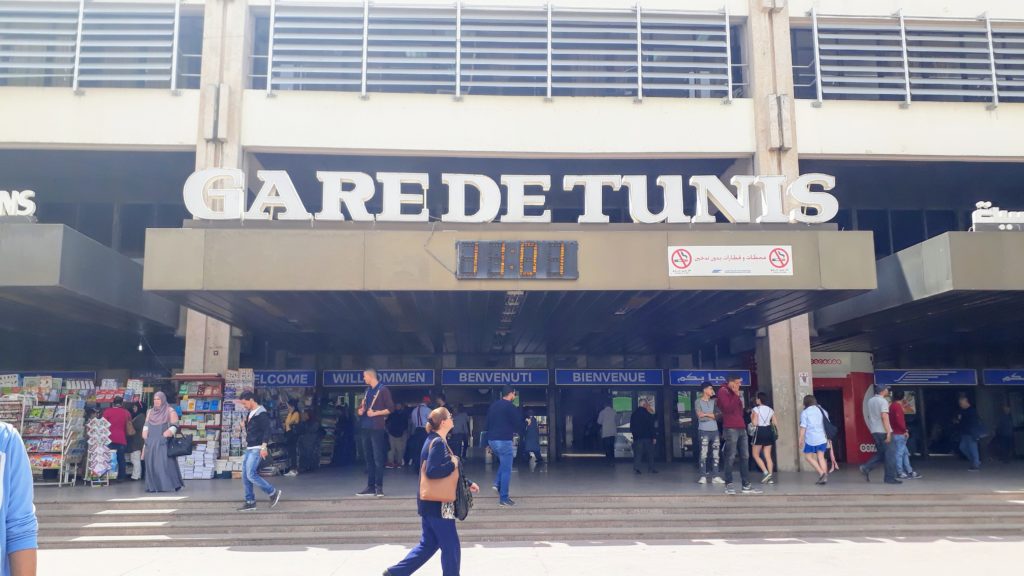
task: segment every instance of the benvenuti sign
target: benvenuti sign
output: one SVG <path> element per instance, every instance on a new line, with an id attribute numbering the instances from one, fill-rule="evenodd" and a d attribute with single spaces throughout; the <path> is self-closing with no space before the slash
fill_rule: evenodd
<path id="1" fill-rule="evenodd" d="M 314 215 L 307 211 L 287 171 L 257 171 L 261 186 L 252 203 L 246 207 L 246 174 L 240 169 L 213 168 L 196 172 L 187 179 L 183 192 L 186 207 L 197 220 L 237 220 L 344 221 L 343 205 L 352 221 L 376 222 L 429 222 L 432 218 L 455 223 L 551 223 L 551 211 L 544 206 L 552 184 L 550 175 L 502 175 L 499 182 L 483 174 L 441 174 L 448 201 L 445 214 L 431 214 L 428 207 L 429 173 L 378 172 L 375 179 L 365 172 L 318 171 L 315 176 L 322 183 L 323 209 Z M 713 205 L 732 223 L 796 223 L 813 224 L 829 222 L 838 213 L 838 200 L 827 192 L 835 186 L 834 176 L 810 172 L 789 182 L 782 176 L 733 176 L 728 187 L 715 175 L 690 176 L 688 183 L 697 196 L 692 215 L 685 212 L 683 175 L 659 175 L 655 181 L 656 191 L 650 191 L 647 175 L 565 175 L 561 190 L 568 192 L 582 187 L 583 201 L 577 222 L 585 224 L 610 222 L 603 210 L 603 193 L 608 190 L 627 194 L 631 220 L 644 224 L 672 223 L 699 224 L 717 222 L 709 207 Z M 375 181 L 380 184 L 381 211 L 372 215 L 366 205 L 378 193 Z M 470 188 L 479 198 L 479 208 L 468 213 L 466 198 Z M 648 194 L 661 194 L 660 212 L 650 212 Z M 757 199 L 758 213 L 754 213 L 752 199 Z M 501 213 L 503 187 L 506 209 Z"/>

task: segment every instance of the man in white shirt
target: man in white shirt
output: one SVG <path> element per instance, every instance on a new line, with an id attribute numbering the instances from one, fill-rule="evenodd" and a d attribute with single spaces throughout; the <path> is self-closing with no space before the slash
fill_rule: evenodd
<path id="1" fill-rule="evenodd" d="M 598 416 L 597 421 L 601 428 L 602 444 L 605 452 L 606 458 L 609 462 L 614 462 L 615 458 L 615 441 L 618 429 L 617 414 L 613 408 L 611 401 L 606 401 L 605 406 Z"/>
<path id="2" fill-rule="evenodd" d="M 876 388 L 876 394 L 866 402 L 864 409 L 865 422 L 871 433 L 875 443 L 876 451 L 873 457 L 859 469 L 867 481 L 870 481 L 870 471 L 879 464 L 884 462 L 884 480 L 886 484 L 903 484 L 896 477 L 896 469 L 895 448 L 892 444 L 892 430 L 889 418 L 889 403 L 887 399 L 890 393 L 889 386 L 879 384 Z"/>

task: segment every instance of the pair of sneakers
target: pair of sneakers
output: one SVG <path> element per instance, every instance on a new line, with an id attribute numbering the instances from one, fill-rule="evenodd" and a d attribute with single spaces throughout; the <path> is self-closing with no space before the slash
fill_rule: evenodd
<path id="1" fill-rule="evenodd" d="M 749 482 L 742 484 L 741 491 L 744 494 L 758 494 L 762 493 L 762 490 L 756 488 Z M 725 493 L 729 495 L 735 495 L 737 492 L 734 484 L 727 484 L 725 489 Z"/>
<path id="2" fill-rule="evenodd" d="M 373 487 L 366 487 L 365 489 L 355 494 L 358 496 L 371 496 L 379 498 L 385 496 L 381 487 L 371 488 Z"/>
<path id="3" fill-rule="evenodd" d="M 725 484 L 724 479 L 717 475 L 711 477 L 710 483 L 714 484 Z M 696 482 L 699 484 L 704 485 L 709 483 L 709 477 L 705 475 L 701 475 Z"/>
<path id="4" fill-rule="evenodd" d="M 924 476 L 915 471 L 908 474 L 904 473 L 897 476 L 897 478 L 901 480 L 910 479 L 920 479 Z"/>
<path id="5" fill-rule="evenodd" d="M 277 506 L 280 500 L 283 492 L 279 489 L 269 496 L 270 504 L 270 508 L 273 508 Z M 236 510 L 244 512 L 256 510 L 257 507 L 255 502 L 246 502 Z"/>

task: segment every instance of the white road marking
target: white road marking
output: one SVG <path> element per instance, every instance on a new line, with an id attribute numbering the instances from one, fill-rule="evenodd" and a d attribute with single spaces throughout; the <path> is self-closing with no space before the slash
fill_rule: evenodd
<path id="1" fill-rule="evenodd" d="M 96 515 L 137 515 L 160 514 L 174 514 L 179 509 L 132 509 L 130 510 L 105 510 L 94 513 Z"/>
<path id="2" fill-rule="evenodd" d="M 167 525 L 169 522 L 161 521 L 152 521 L 150 522 L 101 522 L 88 524 L 82 527 L 87 528 L 123 528 L 146 527 L 158 527 Z"/>
<path id="3" fill-rule="evenodd" d="M 170 536 L 162 535 L 143 536 L 137 535 L 132 536 L 83 536 L 74 538 L 70 541 L 77 542 L 103 542 L 136 541 L 162 541 L 171 540 Z"/>
<path id="4" fill-rule="evenodd" d="M 179 501 L 187 499 L 187 496 L 164 496 L 160 497 L 154 496 L 148 496 L 150 497 L 120 498 L 110 499 L 106 502 L 143 502 L 166 501 Z"/>

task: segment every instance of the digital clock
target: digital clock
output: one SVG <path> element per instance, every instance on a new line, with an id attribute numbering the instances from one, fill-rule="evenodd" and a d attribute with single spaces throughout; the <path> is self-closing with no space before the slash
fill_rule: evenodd
<path id="1" fill-rule="evenodd" d="M 456 243 L 457 253 L 457 279 L 562 279 L 569 280 L 578 279 L 578 243 L 574 241 L 460 241 Z"/>

